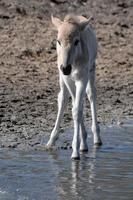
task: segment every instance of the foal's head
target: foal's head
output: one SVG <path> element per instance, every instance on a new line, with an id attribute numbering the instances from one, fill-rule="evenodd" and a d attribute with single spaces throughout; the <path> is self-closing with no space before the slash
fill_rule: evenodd
<path id="1" fill-rule="evenodd" d="M 62 72 L 65 75 L 69 75 L 71 74 L 72 66 L 80 55 L 81 55 L 81 40 L 80 36 L 82 31 L 84 31 L 90 20 L 91 19 L 87 19 L 81 16 L 79 16 L 67 15 L 64 20 L 65 21 L 62 21 L 58 18 L 52 17 L 52 22 L 57 29 L 58 30 L 57 45 L 58 63 L 59 68 Z"/>

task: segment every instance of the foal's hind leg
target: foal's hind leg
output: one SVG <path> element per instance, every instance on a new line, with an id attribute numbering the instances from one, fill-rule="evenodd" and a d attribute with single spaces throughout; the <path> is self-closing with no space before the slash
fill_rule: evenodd
<path id="1" fill-rule="evenodd" d="M 95 80 L 95 67 L 94 70 L 91 71 L 90 79 L 89 79 L 86 90 L 87 95 L 90 102 L 91 109 L 92 119 L 92 130 L 94 138 L 94 144 L 99 146 L 100 144 L 101 146 L 102 142 L 100 136 L 100 128 L 97 121 L 96 105 L 96 95 Z"/>
<path id="2" fill-rule="evenodd" d="M 87 138 L 87 131 L 86 131 L 83 119 L 82 120 L 80 128 L 80 151 L 83 152 L 87 152 L 88 151 Z"/>

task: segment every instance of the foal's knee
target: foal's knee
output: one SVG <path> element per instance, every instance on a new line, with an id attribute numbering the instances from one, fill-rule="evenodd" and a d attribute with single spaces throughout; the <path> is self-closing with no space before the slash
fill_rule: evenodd
<path id="1" fill-rule="evenodd" d="M 81 122 L 82 116 L 82 110 L 76 107 L 73 107 L 72 111 L 73 119 L 74 121 Z"/>
<path id="2" fill-rule="evenodd" d="M 63 98 L 64 93 L 61 89 L 60 92 L 58 94 L 58 103 L 63 100 L 64 100 L 64 96 Z"/>
<path id="3" fill-rule="evenodd" d="M 60 102 L 64 101 L 62 102 L 67 103 L 69 96 L 68 92 L 64 90 L 62 90 L 62 88 L 58 94 L 58 104 L 60 104 Z"/>
<path id="4" fill-rule="evenodd" d="M 96 92 L 94 91 L 89 91 L 87 94 L 88 98 L 90 102 L 94 102 L 93 101 L 96 97 Z"/>

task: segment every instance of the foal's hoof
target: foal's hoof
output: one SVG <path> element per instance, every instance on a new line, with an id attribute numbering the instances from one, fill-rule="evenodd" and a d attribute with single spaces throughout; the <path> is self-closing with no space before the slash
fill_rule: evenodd
<path id="1" fill-rule="evenodd" d="M 47 141 L 49 142 L 46 144 L 46 149 L 49 150 L 54 150 L 56 148 L 54 143 L 50 142 L 52 141 Z"/>
<path id="2" fill-rule="evenodd" d="M 57 150 L 57 147 L 53 145 L 46 145 L 45 148 L 47 151 L 52 151 Z"/>
<path id="3" fill-rule="evenodd" d="M 86 144 L 80 144 L 80 152 L 83 153 L 87 153 L 88 151 L 88 145 Z"/>
<path id="4" fill-rule="evenodd" d="M 80 152 L 83 153 L 88 153 L 88 148 L 86 149 L 80 149 Z"/>
<path id="5" fill-rule="evenodd" d="M 71 157 L 72 160 L 80 160 L 80 157 Z"/>
<path id="6" fill-rule="evenodd" d="M 55 142 L 54 142 L 51 140 L 48 141 L 46 146 L 49 148 L 53 147 L 54 145 L 55 147 Z"/>
<path id="7" fill-rule="evenodd" d="M 72 153 L 71 159 L 74 160 L 80 160 L 80 155 L 77 153 Z"/>
<path id="8" fill-rule="evenodd" d="M 101 146 L 102 145 L 102 141 L 98 141 L 100 142 L 94 143 L 94 146 L 97 148 Z"/>

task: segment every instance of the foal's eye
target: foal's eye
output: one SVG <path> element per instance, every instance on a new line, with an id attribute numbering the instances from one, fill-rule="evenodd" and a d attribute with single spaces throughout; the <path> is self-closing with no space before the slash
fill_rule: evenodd
<path id="1" fill-rule="evenodd" d="M 74 43 L 75 46 L 77 46 L 79 42 L 79 40 L 77 38 Z"/>
<path id="2" fill-rule="evenodd" d="M 61 42 L 58 40 L 57 39 L 57 43 L 61 46 Z"/>

